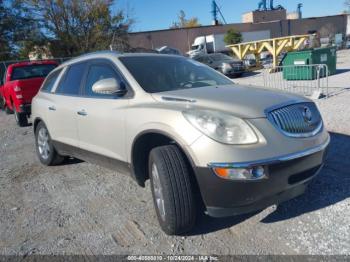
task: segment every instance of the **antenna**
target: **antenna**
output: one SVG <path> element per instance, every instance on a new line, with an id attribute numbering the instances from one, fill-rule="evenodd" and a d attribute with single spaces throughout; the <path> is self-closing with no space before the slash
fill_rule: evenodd
<path id="1" fill-rule="evenodd" d="M 212 0 L 212 9 L 213 19 L 213 23 L 214 25 L 218 25 L 218 13 L 219 13 L 224 23 L 224 24 L 228 24 L 227 23 L 222 13 L 220 8 L 217 4 L 215 0 Z"/>

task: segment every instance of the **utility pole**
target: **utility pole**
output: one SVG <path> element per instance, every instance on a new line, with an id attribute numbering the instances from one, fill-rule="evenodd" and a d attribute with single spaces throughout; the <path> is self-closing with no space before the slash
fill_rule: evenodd
<path id="1" fill-rule="evenodd" d="M 218 19 L 218 15 L 219 13 L 221 17 L 224 23 L 224 24 L 228 24 L 227 23 L 222 13 L 220 8 L 217 4 L 215 0 L 212 0 L 212 12 L 211 12 L 213 16 L 213 25 L 218 25 L 219 23 Z"/>

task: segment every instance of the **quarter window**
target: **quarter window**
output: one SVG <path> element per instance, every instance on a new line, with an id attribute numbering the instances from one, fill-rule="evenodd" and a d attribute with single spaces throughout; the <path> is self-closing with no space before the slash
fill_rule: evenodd
<path id="1" fill-rule="evenodd" d="M 75 95 L 79 95 L 80 91 L 81 82 L 83 78 L 85 72 L 86 66 L 86 62 L 82 62 L 84 63 L 81 63 L 70 65 L 62 81 L 59 85 L 56 91 L 56 93 L 60 94 Z"/>
<path id="2" fill-rule="evenodd" d="M 54 72 L 47 77 L 41 89 L 41 91 L 46 92 L 51 92 L 52 89 L 54 85 L 55 84 L 58 77 L 62 70 L 63 69 L 61 69 Z"/>
<path id="3" fill-rule="evenodd" d="M 114 95 L 102 94 L 97 94 L 93 92 L 92 87 L 97 81 L 109 78 L 113 78 L 120 82 L 120 78 L 112 67 L 106 64 L 96 64 L 90 66 L 88 73 L 85 87 L 85 91 L 84 95 L 86 96 L 101 97 L 114 97 Z"/>

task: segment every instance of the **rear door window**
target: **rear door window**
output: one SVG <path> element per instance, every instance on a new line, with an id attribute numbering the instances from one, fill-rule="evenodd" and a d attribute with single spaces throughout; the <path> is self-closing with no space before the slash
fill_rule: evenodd
<path id="1" fill-rule="evenodd" d="M 51 92 L 51 91 L 57 80 L 62 70 L 63 69 L 61 69 L 54 72 L 47 77 L 41 89 L 42 92 Z"/>
<path id="2" fill-rule="evenodd" d="M 80 90 L 82 81 L 83 78 L 87 67 L 87 63 L 85 62 L 81 62 L 83 63 L 79 63 L 70 65 L 65 74 L 56 91 L 57 94 L 72 95 L 76 96 L 80 94 Z"/>

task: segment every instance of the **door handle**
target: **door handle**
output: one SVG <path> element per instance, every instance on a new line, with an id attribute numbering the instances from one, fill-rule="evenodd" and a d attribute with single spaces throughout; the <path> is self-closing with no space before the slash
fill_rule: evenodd
<path id="1" fill-rule="evenodd" d="M 78 111 L 77 114 L 81 116 L 87 116 L 87 112 L 84 110 L 80 110 L 82 111 Z"/>
<path id="2" fill-rule="evenodd" d="M 54 106 L 50 106 L 47 108 L 51 111 L 56 111 L 56 107 Z"/>

